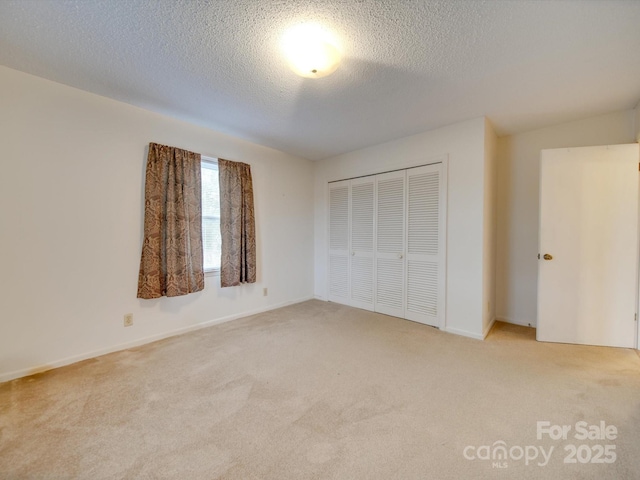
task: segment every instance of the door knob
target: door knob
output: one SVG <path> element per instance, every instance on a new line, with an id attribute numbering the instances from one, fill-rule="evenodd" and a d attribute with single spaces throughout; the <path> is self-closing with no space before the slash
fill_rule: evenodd
<path id="1" fill-rule="evenodd" d="M 354 251 L 352 251 L 351 255 L 354 256 L 356 255 L 356 252 Z"/>
<path id="2" fill-rule="evenodd" d="M 544 260 L 551 260 L 553 259 L 552 255 L 548 254 L 544 254 L 544 257 L 543 255 Z"/>
<path id="3" fill-rule="evenodd" d="M 403 258 L 403 254 L 398 254 L 397 257 L 398 259 L 402 259 Z"/>

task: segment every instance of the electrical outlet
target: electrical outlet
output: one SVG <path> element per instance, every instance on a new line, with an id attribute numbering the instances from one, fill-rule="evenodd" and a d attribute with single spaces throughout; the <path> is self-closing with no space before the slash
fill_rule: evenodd
<path id="1" fill-rule="evenodd" d="M 267 296 L 268 294 L 268 288 L 264 287 L 266 288 L 263 288 L 263 296 Z"/>
<path id="2" fill-rule="evenodd" d="M 129 313 L 124 315 L 124 325 L 125 327 L 129 327 L 133 325 L 133 314 Z"/>

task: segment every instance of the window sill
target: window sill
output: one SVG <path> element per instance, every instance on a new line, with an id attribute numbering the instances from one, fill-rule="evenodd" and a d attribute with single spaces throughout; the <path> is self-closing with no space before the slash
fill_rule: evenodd
<path id="1" fill-rule="evenodd" d="M 220 276 L 220 270 L 211 270 L 209 271 L 205 271 L 204 273 L 205 277 L 213 277 Z"/>

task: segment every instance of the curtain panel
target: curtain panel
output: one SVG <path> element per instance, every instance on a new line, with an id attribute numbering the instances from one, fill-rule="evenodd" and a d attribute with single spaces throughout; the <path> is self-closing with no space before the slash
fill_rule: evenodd
<path id="1" fill-rule="evenodd" d="M 221 287 L 227 287 L 256 282 L 256 249 L 255 220 L 252 179 L 250 165 L 244 163 L 218 159 L 220 194 L 220 224 L 222 240 L 221 249 Z"/>
<path id="2" fill-rule="evenodd" d="M 196 292 L 204 289 L 201 205 L 201 155 L 172 147 L 150 143 L 146 169 L 144 235 L 139 275 L 137 297 L 145 299 L 178 296 Z"/>

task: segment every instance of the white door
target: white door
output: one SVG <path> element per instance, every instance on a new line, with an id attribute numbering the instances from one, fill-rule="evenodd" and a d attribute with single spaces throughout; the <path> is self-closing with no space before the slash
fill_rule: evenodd
<path id="1" fill-rule="evenodd" d="M 442 164 L 436 164 L 407 170 L 407 236 L 406 265 L 407 273 L 405 318 L 441 328 L 443 319 L 444 265 L 444 236 L 442 232 L 444 221 L 443 211 Z"/>
<path id="2" fill-rule="evenodd" d="M 375 266 L 376 277 L 375 300 L 375 311 L 385 314 L 405 318 L 405 307 L 404 303 L 405 293 L 405 175 L 405 170 L 376 175 L 376 243 Z"/>
<path id="3" fill-rule="evenodd" d="M 541 155 L 540 212 L 537 339 L 543 341 L 625 347 L 635 347 L 638 264 L 638 188 L 639 150 L 637 144 L 600 147 L 543 150 Z"/>
<path id="4" fill-rule="evenodd" d="M 363 178 L 351 180 L 351 219 L 350 246 L 351 250 L 350 267 L 350 304 L 355 307 L 370 310 L 374 310 L 374 243 L 375 221 L 374 213 L 375 207 L 375 177 L 364 177 Z"/>
<path id="5" fill-rule="evenodd" d="M 346 180 L 329 184 L 329 263 L 328 267 L 329 273 L 329 300 L 340 303 L 349 304 L 349 243 L 350 207 L 349 203 L 350 181 Z"/>

